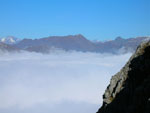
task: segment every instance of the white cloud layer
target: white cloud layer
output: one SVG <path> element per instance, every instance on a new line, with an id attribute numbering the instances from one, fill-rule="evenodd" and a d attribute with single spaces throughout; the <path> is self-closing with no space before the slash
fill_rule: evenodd
<path id="1" fill-rule="evenodd" d="M 53 53 L 45 55 L 37 53 L 21 52 L 23 53 L 9 54 L 10 53 L 0 55 L 0 113 L 61 113 L 95 113 L 98 109 L 102 103 L 102 96 L 106 88 L 109 83 L 111 76 L 118 72 L 127 61 L 132 54 L 116 55 L 107 54 L 89 53 L 76 52 L 62 53 Z"/>

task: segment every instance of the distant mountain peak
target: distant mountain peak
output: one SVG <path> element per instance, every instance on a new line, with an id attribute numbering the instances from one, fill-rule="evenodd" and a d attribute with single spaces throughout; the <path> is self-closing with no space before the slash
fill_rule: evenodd
<path id="1" fill-rule="evenodd" d="M 68 35 L 68 37 L 77 38 L 86 38 L 81 34 L 78 34 L 74 35 Z"/>
<path id="2" fill-rule="evenodd" d="M 74 36 L 81 37 L 85 37 L 81 34 L 78 34 Z"/>
<path id="3" fill-rule="evenodd" d="M 7 44 L 15 44 L 21 40 L 13 36 L 8 36 L 6 37 L 0 38 L 0 42 Z"/>
<path id="4" fill-rule="evenodd" d="M 117 41 L 122 40 L 123 40 L 123 38 L 119 36 L 118 37 L 117 36 L 115 40 L 119 40 Z"/>

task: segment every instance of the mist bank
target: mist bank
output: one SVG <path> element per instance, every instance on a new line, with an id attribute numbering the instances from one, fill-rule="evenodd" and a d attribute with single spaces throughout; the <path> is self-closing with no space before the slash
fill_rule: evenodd
<path id="1" fill-rule="evenodd" d="M 0 55 L 0 89 L 0 112 L 7 113 L 40 113 L 44 112 L 45 113 L 51 112 L 52 113 L 60 113 L 58 112 L 67 113 L 88 113 L 95 112 L 102 103 L 102 99 L 100 95 L 104 93 L 106 87 L 109 83 L 110 77 L 120 70 L 124 65 L 131 55 L 131 53 L 117 55 L 111 54 L 105 54 L 86 52 L 54 52 L 49 54 L 45 54 L 30 52 L 20 52 L 18 53 L 7 53 Z"/>

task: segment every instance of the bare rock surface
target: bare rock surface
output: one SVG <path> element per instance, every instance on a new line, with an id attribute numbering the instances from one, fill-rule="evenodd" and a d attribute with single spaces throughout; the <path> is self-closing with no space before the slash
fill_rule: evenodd
<path id="1" fill-rule="evenodd" d="M 148 40 L 146 41 L 145 41 L 139 45 L 136 51 L 132 56 L 127 63 L 117 74 L 112 77 L 109 85 L 105 91 L 104 95 L 103 96 L 103 104 L 101 108 L 99 109 L 97 113 L 150 113 L 150 41 Z"/>

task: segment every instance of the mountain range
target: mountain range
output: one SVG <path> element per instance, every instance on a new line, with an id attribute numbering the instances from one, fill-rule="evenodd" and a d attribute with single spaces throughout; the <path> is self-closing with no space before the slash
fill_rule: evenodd
<path id="1" fill-rule="evenodd" d="M 118 37 L 114 40 L 102 42 L 100 41 L 94 42 L 87 39 L 82 35 L 80 34 L 76 35 L 60 36 L 54 36 L 46 37 L 38 39 L 23 39 L 21 40 L 11 36 L 5 38 L 1 38 L 0 41 L 0 49 L 3 50 L 10 51 L 23 50 L 31 52 L 33 52 L 48 53 L 54 50 L 58 50 L 58 49 L 66 51 L 76 51 L 89 52 L 108 53 L 114 53 L 114 54 L 118 53 L 122 53 L 131 52 L 135 51 L 136 47 L 144 40 L 146 40 L 150 38 L 150 37 L 140 37 L 124 39 L 120 37 Z"/>

